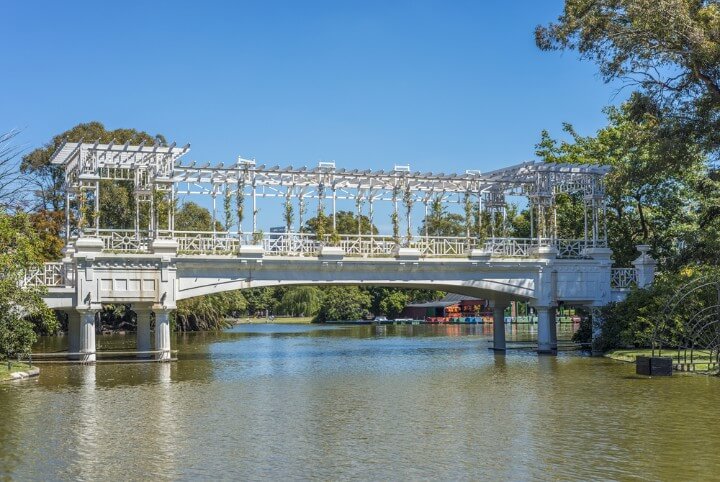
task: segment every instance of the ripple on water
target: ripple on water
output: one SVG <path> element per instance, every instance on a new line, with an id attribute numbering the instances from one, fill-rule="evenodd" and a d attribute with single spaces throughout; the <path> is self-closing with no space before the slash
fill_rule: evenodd
<path id="1" fill-rule="evenodd" d="M 632 365 L 569 354 L 539 357 L 529 350 L 513 350 L 503 357 L 488 350 L 491 333 L 488 326 L 333 327 L 250 325 L 224 333 L 180 336 L 174 341 L 182 356 L 178 363 L 162 365 L 45 366 L 39 380 L 0 386 L 0 475 L 20 479 L 184 479 L 207 478 L 243 479 L 282 478 L 354 479 L 503 479 L 507 480 L 606 479 L 684 480 L 715 477 L 720 466 L 716 456 L 720 447 L 715 415 L 720 386 L 717 379 L 696 376 L 659 379 L 634 378 Z M 534 334 L 522 331 L 509 333 L 512 339 L 526 340 Z M 127 346 L 129 339 L 108 337 L 102 342 Z"/>

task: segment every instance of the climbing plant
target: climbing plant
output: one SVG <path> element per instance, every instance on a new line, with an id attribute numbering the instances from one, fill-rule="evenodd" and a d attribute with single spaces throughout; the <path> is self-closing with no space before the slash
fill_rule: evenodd
<path id="1" fill-rule="evenodd" d="M 392 194 L 393 211 L 391 215 L 391 220 L 393 232 L 393 240 L 395 244 L 399 244 L 400 239 L 399 232 L 399 217 L 397 209 L 397 203 L 399 191 L 399 186 L 394 186 Z"/>
<path id="2" fill-rule="evenodd" d="M 411 224 L 411 213 L 414 201 L 413 195 L 409 184 L 406 184 L 404 193 L 403 194 L 403 203 L 405 208 L 406 224 L 406 238 L 408 245 L 412 239 Z"/>
<path id="3" fill-rule="evenodd" d="M 224 190 L 224 196 L 223 205 L 225 216 L 225 222 L 224 229 L 226 232 L 230 231 L 233 221 L 233 216 L 231 207 L 232 201 L 232 194 L 229 186 L 226 182 Z"/>
<path id="4" fill-rule="evenodd" d="M 236 210 L 238 221 L 238 234 L 242 234 L 242 224 L 244 217 L 244 204 L 245 176 L 244 174 L 238 178 L 238 186 L 236 194 Z"/>

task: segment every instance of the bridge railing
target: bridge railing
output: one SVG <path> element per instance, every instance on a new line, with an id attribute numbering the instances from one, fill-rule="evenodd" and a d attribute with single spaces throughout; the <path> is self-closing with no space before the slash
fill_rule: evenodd
<path id="1" fill-rule="evenodd" d="M 330 234 L 325 235 L 322 243 L 313 233 L 249 233 L 223 232 L 159 231 L 158 238 L 177 240 L 179 252 L 185 254 L 235 254 L 241 245 L 262 245 L 265 255 L 300 256 L 316 256 L 323 245 L 332 245 L 334 241 L 348 256 L 363 257 L 391 256 L 398 246 L 417 249 L 423 257 L 441 257 L 464 256 L 474 249 L 480 249 L 494 256 L 509 257 L 529 257 L 531 249 L 540 246 L 553 246 L 559 258 L 587 259 L 586 249 L 596 247 L 606 247 L 601 243 L 594 243 L 590 240 L 521 238 L 506 237 L 481 240 L 476 238 L 435 236 L 415 236 L 410 239 L 402 238 L 398 241 L 389 236 L 371 234 L 353 235 L 339 235 L 335 241 Z M 99 230 L 99 237 L 103 240 L 104 250 L 112 252 L 147 252 L 151 246 L 151 237 L 147 231 L 117 230 Z"/>
<path id="2" fill-rule="evenodd" d="M 64 286 L 65 284 L 64 264 L 60 262 L 48 262 L 41 266 L 27 271 L 20 283 L 22 287 L 41 286 L 53 287 Z"/>
<path id="3" fill-rule="evenodd" d="M 637 268 L 613 268 L 611 271 L 611 287 L 615 289 L 628 289 L 634 286 L 637 286 Z"/>

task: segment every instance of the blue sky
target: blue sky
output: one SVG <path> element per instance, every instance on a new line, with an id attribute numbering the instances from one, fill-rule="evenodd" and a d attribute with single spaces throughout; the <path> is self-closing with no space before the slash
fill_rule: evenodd
<path id="1" fill-rule="evenodd" d="M 193 146 L 187 159 L 229 163 L 240 154 L 271 164 L 315 165 L 319 160 L 335 160 L 339 167 L 390 168 L 396 163 L 409 163 L 414 170 L 452 172 L 470 169 L 488 170 L 531 159 L 541 129 L 547 128 L 559 135 L 561 121 L 572 122 L 582 134 L 593 132 L 604 124 L 603 106 L 619 101 L 612 86 L 604 85 L 593 64 L 578 61 L 574 53 L 545 53 L 534 46 L 534 26 L 555 19 L 562 9 L 562 1 L 375 1 L 135 2 L 14 1 L 5 5 L 0 38 L 4 51 L 2 57 L 0 129 L 23 128 L 21 139 L 30 149 L 82 121 L 101 120 L 108 128 L 133 127 Z"/>

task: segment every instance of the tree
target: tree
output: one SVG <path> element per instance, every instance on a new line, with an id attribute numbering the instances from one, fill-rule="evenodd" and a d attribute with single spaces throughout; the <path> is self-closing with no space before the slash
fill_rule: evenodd
<path id="1" fill-rule="evenodd" d="M 16 130 L 0 134 L 0 209 L 9 210 L 19 209 L 23 207 L 26 192 L 28 184 L 27 179 L 19 172 L 18 160 L 21 150 L 21 146 L 14 144 L 14 138 L 20 133 Z"/>
<path id="2" fill-rule="evenodd" d="M 715 0 L 566 0 L 563 13 L 554 24 L 536 27 L 536 44 L 543 50 L 577 49 L 583 59 L 595 61 L 606 82 L 618 80 L 641 91 L 643 95 L 634 97 L 633 103 L 636 108 L 645 112 L 661 109 L 670 115 L 663 119 L 665 129 L 683 138 L 695 134 L 710 151 L 717 152 L 720 147 L 720 119 L 716 114 L 720 104 L 720 4 Z M 673 143 L 669 142 L 666 147 L 673 149 Z"/>
<path id="3" fill-rule="evenodd" d="M 194 202 L 190 201 L 183 204 L 181 208 L 175 213 L 175 229 L 179 231 L 204 232 L 208 232 L 213 230 L 212 215 L 209 210 L 201 206 Z M 223 227 L 216 219 L 215 226 L 216 231 L 222 231 Z"/>
<path id="4" fill-rule="evenodd" d="M 423 220 L 422 225 L 418 231 L 420 235 L 425 235 L 426 231 L 429 236 L 458 237 L 466 235 L 466 220 L 462 215 L 455 213 L 449 213 L 443 204 L 440 197 L 436 196 L 432 200 L 429 213 Z"/>
<path id="5" fill-rule="evenodd" d="M 12 215 L 0 209 L 0 360 L 22 354 L 29 353 L 32 345 L 38 339 L 34 330 L 36 323 L 44 332 L 53 332 L 58 326 L 57 321 L 50 309 L 46 306 L 42 298 L 43 288 L 21 286 L 25 273 L 42 268 L 42 245 L 33 228 L 27 215 L 23 213 Z"/>
<path id="6" fill-rule="evenodd" d="M 254 315 L 274 312 L 278 302 L 275 296 L 276 290 L 271 287 L 266 288 L 254 288 L 243 291 L 245 298 L 247 301 L 247 311 L 250 315 Z"/>
<path id="7" fill-rule="evenodd" d="M 247 303 L 243 295 L 239 290 L 220 293 L 197 297 L 179 301 L 175 313 L 176 329 L 183 332 L 190 331 L 218 330 L 229 327 L 231 323 L 226 318 L 246 311 Z"/>
<path id="8" fill-rule="evenodd" d="M 317 287 L 303 286 L 298 287 L 292 287 L 285 291 L 281 299 L 279 307 L 280 312 L 294 316 L 314 316 L 320 309 L 323 297 L 321 292 Z"/>
<path id="9" fill-rule="evenodd" d="M 381 300 L 379 304 L 379 311 L 392 319 L 397 318 L 401 313 L 409 301 L 409 297 L 407 293 L 399 290 L 390 293 Z"/>
<path id="10" fill-rule="evenodd" d="M 635 245 L 642 243 L 651 243 L 655 257 L 667 261 L 678 255 L 679 241 L 696 237 L 694 206 L 698 200 L 693 188 L 705 173 L 704 157 L 699 149 L 691 143 L 685 143 L 669 152 L 665 149 L 664 130 L 657 117 L 646 113 L 637 117 L 631 100 L 618 107 L 606 108 L 609 124 L 592 136 L 584 137 L 577 134 L 571 125 L 565 124 L 563 128 L 572 140 L 560 142 L 552 139 L 546 131 L 542 133 L 540 142 L 536 147 L 536 154 L 546 162 L 560 162 L 609 165 L 612 169 L 605 181 L 608 203 L 608 237 L 617 265 L 626 266 L 637 256 Z M 558 227 L 560 237 L 580 238 L 583 233 L 584 209 L 581 193 L 557 197 Z M 680 162 L 675 160 L 678 155 L 684 159 Z"/>
<path id="11" fill-rule="evenodd" d="M 360 224 L 360 234 L 378 234 L 378 230 L 376 226 L 372 225 L 368 217 L 363 214 L 358 218 L 357 214 L 350 211 L 338 211 L 336 214 L 336 229 L 338 234 L 342 234 L 349 235 L 358 234 L 358 220 Z M 308 220 L 305 224 L 305 230 L 314 233 L 318 232 L 319 219 L 317 216 Z M 332 232 L 333 224 L 333 215 L 328 216 L 323 216 L 324 232 Z"/>
<path id="12" fill-rule="evenodd" d="M 324 290 L 324 297 L 322 305 L 314 320 L 318 322 L 348 320 L 357 320 L 363 317 L 371 303 L 371 297 L 367 291 L 357 287 L 330 287 Z"/>
<path id="13" fill-rule="evenodd" d="M 34 175 L 39 181 L 37 194 L 39 203 L 47 210 L 60 211 L 64 210 L 64 176 L 63 167 L 49 164 L 52 155 L 65 141 L 72 142 L 96 142 L 107 143 L 111 142 L 137 144 L 144 142 L 151 145 L 156 143 L 162 145 L 166 144 L 165 137 L 159 134 L 153 136 L 145 132 L 134 129 L 123 129 L 107 130 L 103 124 L 97 121 L 93 121 L 86 123 L 82 123 L 64 132 L 53 137 L 51 141 L 40 148 L 34 150 L 23 157 L 21 165 L 21 172 Z"/>

